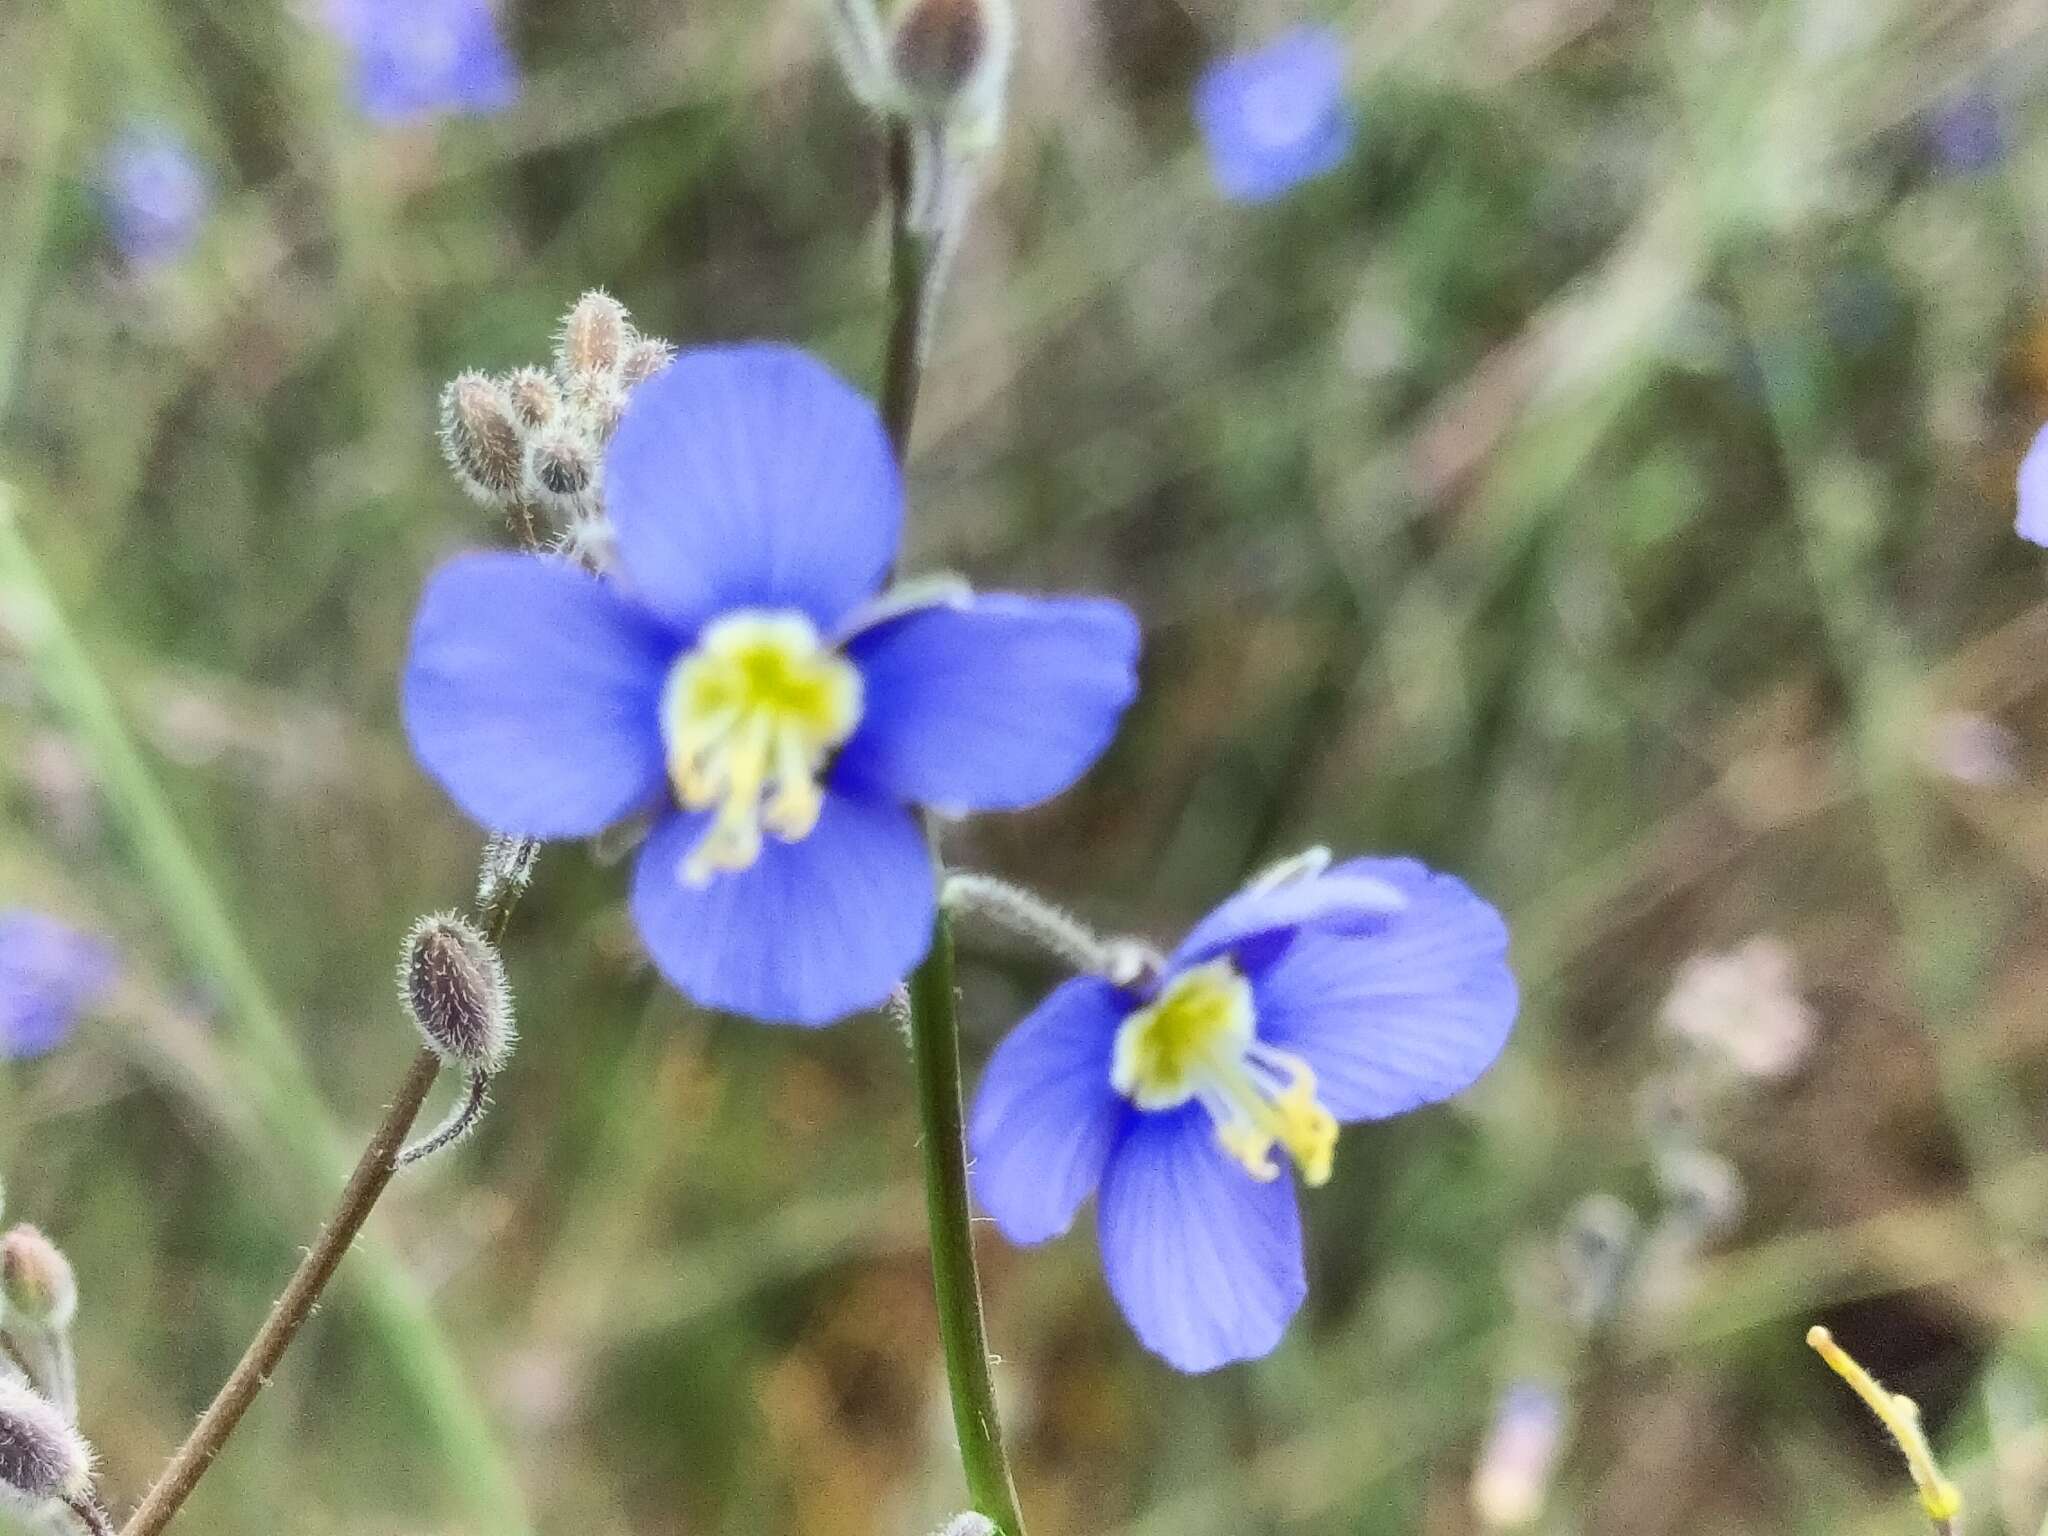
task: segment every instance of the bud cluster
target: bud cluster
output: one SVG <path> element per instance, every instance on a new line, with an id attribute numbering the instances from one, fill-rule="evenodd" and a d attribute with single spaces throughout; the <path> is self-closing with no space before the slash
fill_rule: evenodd
<path id="1" fill-rule="evenodd" d="M 593 290 L 579 299 L 562 322 L 552 368 L 522 367 L 500 377 L 472 371 L 461 374 L 444 389 L 441 402 L 441 440 L 445 457 L 460 484 L 478 502 L 504 514 L 527 541 L 539 544 L 544 528 L 567 551 L 598 565 L 609 542 L 604 523 L 601 476 L 603 452 L 618 424 L 631 389 L 664 367 L 674 351 L 666 341 L 638 333 L 623 306 L 604 292 Z"/>
<path id="2" fill-rule="evenodd" d="M 91 1498 L 93 1451 L 76 1430 L 77 1404 L 70 1331 L 79 1304 L 73 1267 L 58 1247 L 36 1228 L 22 1223 L 0 1235 L 0 1513 L 12 1511 L 33 1521 L 56 1505 L 64 1505 L 97 1530 L 104 1522 Z"/>

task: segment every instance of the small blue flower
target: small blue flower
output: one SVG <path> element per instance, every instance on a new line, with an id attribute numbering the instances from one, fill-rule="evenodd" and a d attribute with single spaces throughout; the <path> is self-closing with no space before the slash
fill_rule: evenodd
<path id="1" fill-rule="evenodd" d="M 327 0 L 330 25 L 353 54 L 355 95 L 362 112 L 378 122 L 405 122 L 438 113 L 489 114 L 511 106 L 519 92 L 519 73 L 486 0 Z"/>
<path id="2" fill-rule="evenodd" d="M 24 1059 L 42 1055 L 60 1045 L 82 1013 L 104 995 L 113 982 L 117 967 L 113 951 L 104 941 L 77 931 L 44 914 L 23 909 L 0 910 L 0 1059 Z"/>
<path id="3" fill-rule="evenodd" d="M 2010 148 L 2010 131 L 2006 112 L 2000 101 L 1991 93 L 1980 89 L 1958 96 L 1938 109 L 1929 124 L 1928 137 L 1937 163 L 1951 174 L 1966 175 L 1987 170 L 2005 158 Z"/>
<path id="4" fill-rule="evenodd" d="M 1034 1244 L 1065 1232 L 1090 1194 L 1097 1196 L 1098 1239 L 1111 1292 L 1144 1345 L 1180 1370 L 1197 1373 L 1270 1352 L 1300 1304 L 1306 1288 L 1297 1195 L 1273 1154 L 1280 1151 L 1307 1185 L 1329 1178 L 1340 1123 L 1384 1118 L 1448 1097 L 1472 1083 L 1502 1049 L 1518 1005 L 1502 918 L 1461 883 L 1411 860 L 1367 859 L 1248 887 L 1196 926 L 1153 981 L 1128 989 L 1089 976 L 1064 982 L 995 1051 L 976 1095 L 969 1131 L 977 1196 L 1011 1241 Z"/>
<path id="5" fill-rule="evenodd" d="M 1332 28 L 1297 25 L 1257 49 L 1224 58 L 1208 68 L 1195 86 L 1195 113 L 1219 188 L 1232 200 L 1255 203 L 1273 200 L 1300 184 L 1334 169 L 1349 152 L 1355 128 L 1344 94 L 1345 53 L 1341 37 Z"/>
<path id="6" fill-rule="evenodd" d="M 161 124 L 132 123 L 115 136 L 105 151 L 101 175 L 101 199 L 114 245 L 133 267 L 154 267 L 173 261 L 189 248 L 201 230 L 212 202 L 212 189 L 205 172 L 181 136 Z"/>
<path id="7" fill-rule="evenodd" d="M 813 1026 L 879 1003 L 925 953 L 935 912 L 935 874 L 914 806 L 976 811 L 1021 808 L 1063 791 L 1103 752 L 1135 690 L 1136 622 L 1122 605 L 1102 600 L 949 593 L 918 602 L 870 602 L 894 561 L 904 501 L 893 451 L 873 406 L 811 357 L 786 346 L 752 345 L 687 352 L 634 392 L 604 461 L 605 498 L 621 571 L 614 582 L 540 555 L 482 554 L 458 558 L 430 578 L 415 622 L 404 682 L 403 716 L 416 755 L 467 813 L 495 831 L 541 838 L 583 838 L 650 806 L 657 812 L 632 884 L 633 916 L 659 968 L 700 1005 Z"/>
<path id="8" fill-rule="evenodd" d="M 2048 425 L 2044 425 L 2037 434 L 2018 471 L 2016 531 L 2020 537 L 2038 545 L 2048 546 Z"/>

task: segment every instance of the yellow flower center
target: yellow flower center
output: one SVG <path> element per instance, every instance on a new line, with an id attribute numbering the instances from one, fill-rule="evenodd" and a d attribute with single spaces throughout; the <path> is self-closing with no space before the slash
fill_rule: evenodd
<path id="1" fill-rule="evenodd" d="M 814 829 L 824 801 L 819 776 L 830 754 L 850 737 L 862 714 L 862 682 L 857 668 L 822 642 L 812 621 L 799 613 L 743 611 L 721 618 L 704 629 L 695 648 L 677 661 L 665 686 L 660 712 L 669 770 L 676 795 L 685 809 L 714 811 L 712 821 L 683 863 L 683 879 L 704 886 L 715 874 L 747 869 L 760 854 L 763 826 L 784 842 L 798 842 Z"/>
<path id="2" fill-rule="evenodd" d="M 1307 1184 L 1318 1187 L 1330 1177 L 1338 1129 L 1334 1116 L 1317 1100 L 1314 1074 L 1302 1058 L 1257 1040 L 1252 988 L 1226 957 L 1195 967 L 1173 978 L 1150 1005 L 1127 1016 L 1114 1038 L 1111 1085 L 1142 1110 L 1165 1110 L 1198 1101 L 1214 1121 L 1218 1142 L 1258 1180 L 1270 1181 L 1280 1172 L 1271 1154 L 1276 1144 L 1286 1152 Z"/>

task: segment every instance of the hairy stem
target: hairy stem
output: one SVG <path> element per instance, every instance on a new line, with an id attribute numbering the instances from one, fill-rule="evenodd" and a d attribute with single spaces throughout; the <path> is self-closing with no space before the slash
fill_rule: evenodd
<path id="1" fill-rule="evenodd" d="M 121 1536 L 158 1536 L 198 1484 L 295 1339 L 397 1169 L 397 1155 L 439 1073 L 440 1059 L 424 1047 L 413 1061 L 390 1108 L 365 1149 L 325 1230 L 307 1253 L 241 1359 L 204 1414 L 121 1531 Z"/>
<path id="2" fill-rule="evenodd" d="M 138 868 L 195 968 L 219 986 L 227 1003 L 232 1062 L 272 1141 L 266 1152 L 283 1156 L 299 1192 L 341 1177 L 348 1157 L 292 1036 L 215 886 L 180 825 L 95 662 L 71 627 L 19 525 L 8 486 L 0 482 L 0 607 L 30 666 L 91 766 L 115 820 L 127 834 Z M 363 1244 L 360 1296 L 432 1430 L 435 1453 L 447 1467 L 475 1525 L 501 1536 L 520 1536 L 531 1528 L 515 1475 L 412 1279 L 385 1246 L 372 1239 Z M 492 921 L 502 923 L 518 893 L 506 892 Z"/>
<path id="3" fill-rule="evenodd" d="M 941 1338 L 963 1469 L 973 1506 L 996 1524 L 1004 1536 L 1025 1536 L 1004 1447 L 990 1366 L 970 1217 L 952 941 L 948 917 L 942 910 L 936 920 L 930 953 L 909 981 L 910 1023 L 920 1117 L 928 1223 Z"/>

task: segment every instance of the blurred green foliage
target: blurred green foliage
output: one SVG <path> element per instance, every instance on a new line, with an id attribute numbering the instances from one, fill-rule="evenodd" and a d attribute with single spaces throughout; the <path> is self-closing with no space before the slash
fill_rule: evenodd
<path id="1" fill-rule="evenodd" d="M 1496 1390 L 1530 1371 L 1571 1382 L 1572 1434 L 1542 1531 L 1910 1531 L 1921 1522 L 1887 1449 L 1799 1342 L 1815 1316 L 1924 1407 L 1982 1530 L 2033 1531 L 2048 1480 L 2048 1279 L 2043 1134 L 2048 623 L 2037 554 L 2010 536 L 2012 469 L 2048 404 L 2048 24 L 2036 0 L 1400 0 L 1325 12 L 1351 40 L 1361 144 L 1343 171 L 1258 212 L 1218 200 L 1191 139 L 1187 89 L 1205 59 L 1290 18 L 1201 0 L 1025 0 L 1011 132 L 946 305 L 913 472 L 913 564 L 1019 585 L 1116 591 L 1147 620 L 1146 692 L 1108 761 L 1055 806 L 958 830 L 953 857 L 1035 883 L 1098 920 L 1168 935 L 1263 860 L 1307 842 L 1418 854 L 1465 874 L 1510 912 L 1526 1012 L 1507 1059 L 1458 1105 L 1346 1134 L 1335 1182 L 1310 1201 L 1312 1297 L 1272 1361 L 1188 1382 L 1143 1356 L 1109 1306 L 1086 1233 L 1027 1256 L 987 1243 L 992 1315 L 1035 1530 L 1170 1536 L 1468 1531 L 1470 1473 Z M 421 575 L 447 550 L 497 538 L 448 482 L 431 435 L 442 380 L 537 359 L 578 291 L 602 284 L 673 340 L 787 336 L 872 380 L 882 324 L 879 150 L 800 4 L 526 1 L 507 17 L 528 82 L 505 117 L 376 131 L 348 112 L 332 48 L 291 8 L 216 0 L 61 0 L 0 14 L 0 479 L 76 646 L 58 645 L 21 572 L 0 585 L 0 900 L 48 907 L 116 935 L 133 969 L 110 1015 L 0 1088 L 0 1160 L 11 1208 L 59 1237 L 82 1272 L 84 1417 L 115 1504 L 137 1494 L 241 1349 L 410 1051 L 388 978 L 406 924 L 467 894 L 477 836 L 410 766 L 394 718 L 394 674 Z M 695 1016 L 646 971 L 602 855 L 551 849 L 507 947 L 525 1039 L 478 1141 L 400 1185 L 344 1280 L 185 1516 L 198 1530 L 915 1533 L 957 1503 L 914 1192 L 915 1134 L 901 1045 L 879 1019 L 812 1036 Z M 1717 1127 L 1752 1196 L 1741 1228 L 1582 1350 L 1532 1281 L 1573 1203 L 1602 1188 L 1654 1207 L 1637 1097 L 1661 1055 L 1656 1007 L 1683 960 L 1763 931 L 1793 945 L 1819 1026 L 1813 1058 Z M 101 146 L 132 113 L 172 120 L 200 147 L 222 199 L 196 251 L 146 278 L 114 259 L 92 190 Z M 972 1058 L 1052 980 L 1037 960 L 975 935 L 965 956 Z M 2004 111 L 2007 153 L 1974 172 L 1943 164 L 1930 125 L 1980 91 Z"/>

